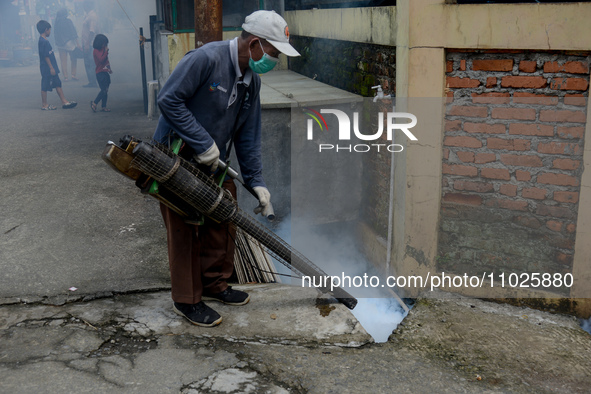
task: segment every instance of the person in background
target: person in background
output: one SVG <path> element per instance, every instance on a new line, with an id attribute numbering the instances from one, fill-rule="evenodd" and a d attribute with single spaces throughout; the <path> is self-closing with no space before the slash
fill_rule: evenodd
<path id="1" fill-rule="evenodd" d="M 165 144 L 178 136 L 186 145 L 180 153 L 213 173 L 218 166 L 218 157 L 226 161 L 233 142 L 244 181 L 255 191 L 259 199 L 259 207 L 254 211 L 266 215 L 270 206 L 270 194 L 262 177 L 260 78 L 258 74 L 268 72 L 276 65 L 280 52 L 290 56 L 300 55 L 289 43 L 289 33 L 286 21 L 274 11 L 258 11 L 246 17 L 242 34 L 233 40 L 212 42 L 187 53 L 174 70 L 160 92 L 157 102 L 162 113 L 153 139 Z M 235 230 L 227 223 L 216 223 L 207 217 L 203 225 L 188 224 L 184 218 L 162 203 L 161 211 L 168 235 L 168 248 L 173 304 L 173 311 L 197 326 L 211 327 L 221 323 L 222 317 L 202 300 L 210 300 L 238 306 L 250 302 L 249 294 L 232 288 L 226 283 L 233 271 Z M 236 198 L 236 187 L 230 178 L 222 185 Z"/>
<path id="2" fill-rule="evenodd" d="M 86 0 L 84 3 L 84 8 L 86 15 L 83 23 L 81 36 L 82 40 L 82 48 L 84 56 L 84 64 L 89 84 L 83 85 L 85 87 L 97 87 L 95 68 L 93 57 L 93 49 L 92 45 L 94 41 L 94 37 L 98 32 L 98 16 L 94 9 L 94 1 L 90 0 Z"/>
<path id="3" fill-rule="evenodd" d="M 68 81 L 67 62 L 68 54 L 71 62 L 71 79 L 76 81 L 79 79 L 76 77 L 77 69 L 77 57 L 73 55 L 73 51 L 78 47 L 80 47 L 78 40 L 78 35 L 75 27 L 72 21 L 68 17 L 68 10 L 65 8 L 61 8 L 57 13 L 54 23 L 54 30 L 55 42 L 59 52 L 61 66 L 64 77 L 64 81 Z"/>
<path id="4" fill-rule="evenodd" d="M 108 90 L 111 82 L 110 75 L 112 72 L 108 56 L 109 51 L 108 46 L 108 38 L 102 34 L 97 34 L 94 39 L 93 46 L 94 49 L 93 54 L 95 65 L 96 79 L 101 90 L 95 99 L 96 100 L 90 102 L 91 109 L 95 112 L 97 111 L 97 104 L 102 100 L 101 112 L 110 112 L 110 109 L 106 107 L 108 95 Z"/>
<path id="5" fill-rule="evenodd" d="M 48 105 L 47 100 L 47 92 L 52 91 L 54 87 L 62 103 L 62 108 L 67 109 L 76 107 L 77 103 L 66 99 L 63 92 L 61 81 L 58 75 L 59 71 L 54 53 L 51 45 L 47 39 L 51 33 L 51 24 L 44 20 L 37 22 L 37 29 L 40 34 L 38 45 L 38 49 L 40 61 L 40 69 L 42 78 L 41 83 L 42 110 L 56 110 L 55 106 Z"/>

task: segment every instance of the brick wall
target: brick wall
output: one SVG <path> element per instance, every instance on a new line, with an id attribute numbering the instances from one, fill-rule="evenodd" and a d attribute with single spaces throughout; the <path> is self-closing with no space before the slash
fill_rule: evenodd
<path id="1" fill-rule="evenodd" d="M 447 104 L 444 140 L 442 197 L 438 262 L 439 269 L 458 273 L 497 269 L 513 272 L 569 272 L 572 267 L 580 185 L 589 80 L 589 66 L 591 58 L 588 54 L 501 52 L 447 52 Z"/>

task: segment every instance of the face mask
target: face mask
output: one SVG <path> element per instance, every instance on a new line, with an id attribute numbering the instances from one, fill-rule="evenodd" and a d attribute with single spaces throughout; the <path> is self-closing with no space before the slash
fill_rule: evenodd
<path id="1" fill-rule="evenodd" d="M 250 54 L 249 65 L 253 72 L 260 74 L 268 72 L 272 70 L 279 60 L 280 59 L 269 56 L 264 50 L 260 41 L 259 42 L 260 47 L 263 51 L 263 55 L 260 60 L 256 61 L 252 60 L 252 55 Z M 249 48 L 249 53 L 251 52 Z"/>

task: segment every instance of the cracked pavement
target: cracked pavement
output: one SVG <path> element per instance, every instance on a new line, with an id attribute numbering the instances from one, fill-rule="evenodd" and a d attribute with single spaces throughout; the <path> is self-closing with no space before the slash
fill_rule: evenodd
<path id="1" fill-rule="evenodd" d="M 173 313 L 169 291 L 123 294 L 87 301 L 76 301 L 60 305 L 11 303 L 0 306 L 0 380 L 4 391 L 24 393 L 51 392 L 235 393 L 440 392 L 444 393 L 497 392 L 549 392 L 588 393 L 591 376 L 591 335 L 580 329 L 576 318 L 440 293 L 437 299 L 420 299 L 387 343 L 375 343 L 345 307 L 337 303 L 327 316 L 315 290 L 277 284 L 237 286 L 251 293 L 252 301 L 241 308 L 212 303 L 225 319 L 219 327 L 197 328 Z"/>

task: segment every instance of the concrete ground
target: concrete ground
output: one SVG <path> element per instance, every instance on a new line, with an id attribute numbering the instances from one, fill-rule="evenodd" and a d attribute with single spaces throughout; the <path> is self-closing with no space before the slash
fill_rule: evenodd
<path id="1" fill-rule="evenodd" d="M 351 313 L 340 304 L 324 305 L 313 290 L 273 284 L 244 286 L 252 295 L 252 302 L 240 308 L 212 304 L 225 318 L 220 327 L 205 329 L 192 326 L 172 312 L 166 259 L 165 234 L 155 201 L 141 195 L 131 182 L 107 167 L 100 157 L 106 142 L 130 133 L 140 137 L 151 136 L 156 123 L 144 117 L 138 79 L 114 76 L 109 100 L 112 113 L 92 113 L 88 104 L 98 90 L 82 88 L 84 81 L 63 83 L 66 96 L 80 103 L 74 110 L 40 111 L 38 65 L 33 66 L 0 68 L 3 91 L 1 103 L 0 195 L 0 391 L 13 393 L 62 392 L 254 392 L 295 392 L 299 393 L 364 392 L 545 392 L 582 393 L 591 391 L 591 336 L 579 328 L 575 318 L 466 298 L 450 298 L 444 294 L 420 300 L 386 343 L 375 344 Z M 49 104 L 59 104 L 53 92 Z"/>
<path id="2" fill-rule="evenodd" d="M 72 302 L 61 306 L 17 303 L 0 307 L 0 377 L 3 392 L 26 393 L 50 392 L 235 393 L 392 393 L 470 393 L 474 392 L 497 393 L 587 393 L 591 379 L 591 336 L 579 328 L 576 319 L 532 310 L 465 298 L 421 299 L 387 343 L 375 344 L 344 306 L 337 303 L 327 316 L 325 306 L 319 305 L 316 292 L 310 289 L 270 284 L 240 287 L 252 294 L 252 301 L 244 307 L 230 307 L 212 303 L 225 319 L 217 328 L 203 328 L 192 326 L 172 312 L 169 292 L 165 291 L 120 295 L 89 301 Z"/>

